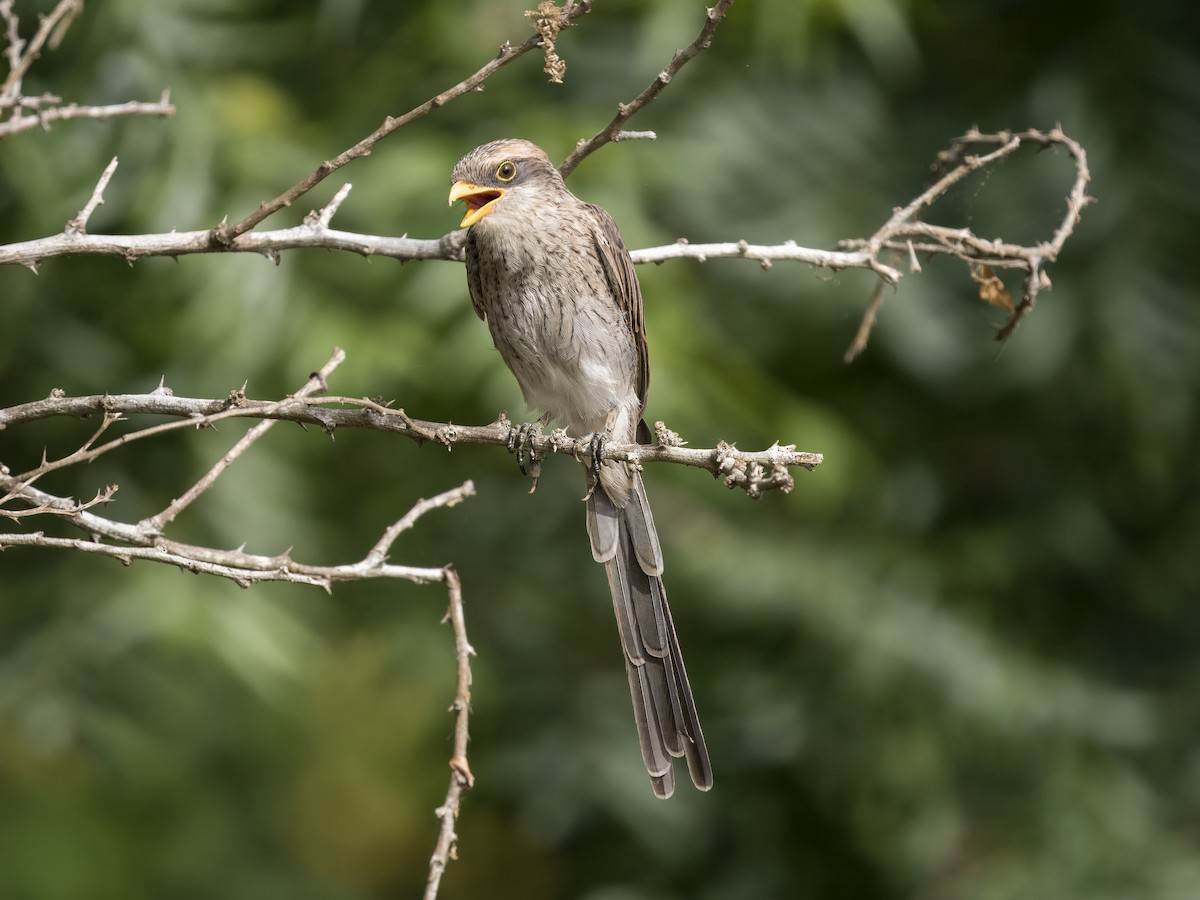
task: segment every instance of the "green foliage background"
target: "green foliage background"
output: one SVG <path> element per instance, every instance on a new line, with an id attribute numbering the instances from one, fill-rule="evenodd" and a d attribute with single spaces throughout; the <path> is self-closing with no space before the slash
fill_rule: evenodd
<path id="1" fill-rule="evenodd" d="M 650 410 L 699 447 L 723 438 L 753 449 L 781 439 L 827 455 L 793 494 L 751 502 L 692 470 L 649 468 L 673 604 L 717 771 L 714 792 L 654 801 L 641 769 L 604 577 L 586 552 L 577 466 L 553 459 L 533 497 L 507 454 L 473 446 L 447 452 L 376 434 L 275 429 L 178 524 L 175 537 L 322 562 L 355 560 L 415 500 L 474 478 L 478 497 L 427 518 L 394 549 L 395 561 L 460 568 L 476 659 L 471 762 L 479 783 L 466 799 L 443 897 L 546 898 L 1179 898 L 1200 895 L 1199 504 L 1200 311 L 1193 243 L 1200 204 L 1200 21 L 1184 4 L 898 0 L 743 0 L 713 43 L 633 125 L 660 138 L 604 148 L 572 175 L 573 190 L 613 212 L 630 246 L 731 239 L 824 246 L 869 232 L 922 188 L 933 155 L 963 130 L 1061 126 L 1089 149 L 1096 195 L 1034 314 L 1000 353 L 990 336 L 1001 315 L 980 303 L 960 266 L 935 261 L 889 296 L 867 355 L 849 367 L 840 362 L 871 288 L 869 276 L 729 261 L 641 267 L 653 364 Z M 367 898 L 416 896 L 423 882 L 448 775 L 452 657 L 442 589 L 380 583 L 316 589 L 236 586 L 155 566 L 14 549 L 0 556 L 0 896 L 8 898 Z M 90 4 L 62 47 L 38 62 L 25 87 L 97 104 L 173 93 L 174 119 L 66 123 L 0 143 L 0 242 L 53 234 L 78 210 L 110 157 L 122 160 L 92 231 L 185 231 L 240 217 L 378 125 L 464 77 L 527 29 L 525 0 L 111 2 Z M 149 391 L 161 378 L 180 395 L 279 397 L 342 346 L 350 356 L 333 380 L 338 393 L 389 397 L 419 417 L 477 423 L 521 409 L 519 393 L 470 308 L 460 266 L 289 251 L 277 267 L 260 258 L 66 259 L 0 271 L 0 406 L 65 392 Z M 567 84 L 549 85 L 531 53 L 470 95 L 397 134 L 267 225 L 288 225 L 353 181 L 336 223 L 344 229 L 435 238 L 457 224 L 445 201 L 452 162 L 482 140 L 524 135 L 559 158 L 634 95 L 701 26 L 701 2 L 599 2 L 560 42 Z M 83 497 L 118 482 L 113 515 L 128 521 L 156 511 L 212 464 L 245 425 L 148 442 L 45 484 Z M 1035 240 L 1060 219 L 1072 169 L 1063 155 L 1027 154 L 959 190 L 935 215 L 988 236 Z M 0 460 L 16 470 L 77 447 L 94 425 L 57 422 L 0 434 Z M 52 3 L 18 3 L 27 25 Z"/>

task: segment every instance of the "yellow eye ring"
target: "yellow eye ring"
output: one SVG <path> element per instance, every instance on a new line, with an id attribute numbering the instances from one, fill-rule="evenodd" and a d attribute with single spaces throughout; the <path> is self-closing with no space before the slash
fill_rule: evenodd
<path id="1" fill-rule="evenodd" d="M 496 169 L 495 176 L 499 181 L 508 182 L 515 178 L 516 172 L 516 165 L 511 161 L 505 161 Z"/>

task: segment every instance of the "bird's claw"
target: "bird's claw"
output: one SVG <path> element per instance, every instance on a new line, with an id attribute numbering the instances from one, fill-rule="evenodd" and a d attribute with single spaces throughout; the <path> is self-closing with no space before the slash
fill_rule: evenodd
<path id="1" fill-rule="evenodd" d="M 583 450 L 584 445 L 590 458 L 589 470 L 588 487 L 584 500 L 590 499 L 599 484 L 605 449 L 610 436 L 607 431 L 597 431 L 580 438 L 577 442 L 577 453 Z"/>
<path id="2" fill-rule="evenodd" d="M 542 434 L 542 424 L 538 422 L 526 422 L 515 426 L 510 425 L 507 447 L 510 453 L 516 453 L 519 470 L 531 479 L 530 493 L 535 492 L 541 469 L 541 459 L 538 455 L 533 445 L 533 441 Z M 525 459 L 528 454 L 528 465 Z"/>

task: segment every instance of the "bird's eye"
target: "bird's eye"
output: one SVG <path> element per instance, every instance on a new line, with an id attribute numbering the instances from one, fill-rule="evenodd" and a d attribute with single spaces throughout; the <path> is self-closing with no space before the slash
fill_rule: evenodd
<path id="1" fill-rule="evenodd" d="M 516 167 L 514 163 L 510 161 L 504 161 L 497 169 L 495 174 L 497 179 L 504 182 L 510 181 L 515 177 L 516 171 Z"/>

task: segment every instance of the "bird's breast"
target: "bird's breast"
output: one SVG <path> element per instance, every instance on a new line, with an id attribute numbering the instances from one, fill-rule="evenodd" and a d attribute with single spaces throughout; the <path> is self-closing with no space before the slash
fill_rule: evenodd
<path id="1" fill-rule="evenodd" d="M 634 394 L 636 355 L 630 330 L 619 310 L 598 261 L 586 245 L 542 240 L 536 235 L 523 235 L 521 239 L 478 240 L 466 257 L 477 286 L 477 300 L 486 319 L 496 347 L 521 386 L 527 404 L 570 430 L 591 431 L 603 428 L 606 414 Z"/>

